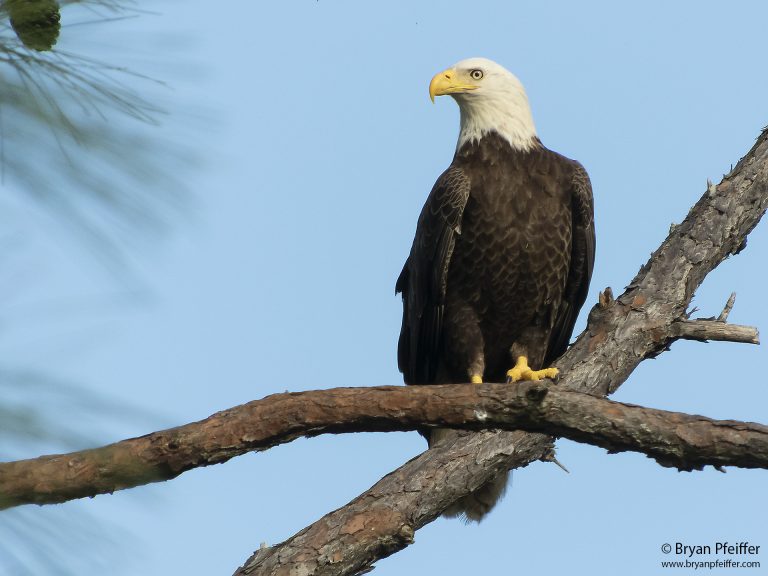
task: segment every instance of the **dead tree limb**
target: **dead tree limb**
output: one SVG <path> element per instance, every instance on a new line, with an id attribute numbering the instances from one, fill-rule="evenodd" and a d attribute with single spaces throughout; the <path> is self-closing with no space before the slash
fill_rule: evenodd
<path id="1" fill-rule="evenodd" d="M 680 225 L 672 227 L 668 236 L 616 301 L 606 291 L 590 314 L 587 328 L 557 364 L 563 374 L 560 387 L 602 396 L 615 392 L 642 360 L 658 355 L 680 336 L 676 324 L 687 319 L 686 312 L 694 293 L 709 272 L 730 255 L 739 253 L 745 246 L 748 233 L 756 226 L 768 206 L 768 130 L 764 130 L 751 150 L 717 186 L 710 186 Z M 503 470 L 522 466 L 551 454 L 553 438 L 541 434 L 507 431 L 470 433 L 428 451 L 388 475 L 350 503 L 318 520 L 281 544 L 257 551 L 235 574 L 290 574 L 337 575 L 355 574 L 369 569 L 376 560 L 387 556 L 412 543 L 414 531 L 435 519 L 444 509 Z"/>
<path id="2" fill-rule="evenodd" d="M 674 324 L 673 334 L 675 338 L 700 341 L 705 342 L 713 340 L 716 341 L 726 341 L 755 344 L 759 344 L 759 335 L 756 329 L 752 327 L 729 324 L 716 320 L 695 319 L 697 320 L 682 320 Z"/>
<path id="3" fill-rule="evenodd" d="M 276 394 L 214 415 L 204 421 L 91 450 L 0 464 L 0 508 L 32 503 L 45 504 L 126 488 L 150 481 L 167 479 L 193 467 L 220 462 L 249 451 L 264 450 L 300 437 L 331 433 L 413 430 L 428 427 L 444 427 L 540 431 L 606 448 L 610 452 L 641 451 L 661 464 L 684 470 L 699 469 L 706 465 L 768 469 L 768 427 L 743 422 L 711 420 L 707 418 L 628 405 L 537 383 L 516 384 L 446 385 L 427 387 L 391 387 L 341 388 L 308 392 Z"/>

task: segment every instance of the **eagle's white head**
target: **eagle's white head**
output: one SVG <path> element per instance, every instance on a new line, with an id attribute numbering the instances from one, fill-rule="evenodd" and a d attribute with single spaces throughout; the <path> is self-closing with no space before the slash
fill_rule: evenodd
<path id="1" fill-rule="evenodd" d="M 509 142 L 512 147 L 521 150 L 529 150 L 539 144 L 527 96 L 521 83 L 512 73 L 493 61 L 483 58 L 470 58 L 459 62 L 452 67 L 434 76 L 429 86 L 430 98 L 434 101 L 435 96 L 452 95 L 460 107 L 461 125 L 457 149 L 467 142 L 478 141 L 486 134 L 495 131 Z"/>

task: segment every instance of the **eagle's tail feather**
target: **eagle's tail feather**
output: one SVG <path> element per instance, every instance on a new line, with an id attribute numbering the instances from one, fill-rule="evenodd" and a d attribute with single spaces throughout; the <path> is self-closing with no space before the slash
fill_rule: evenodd
<path id="1" fill-rule="evenodd" d="M 492 478 L 473 492 L 467 494 L 452 504 L 443 512 L 444 516 L 449 518 L 458 517 L 467 523 L 474 522 L 480 522 L 495 506 L 505 494 L 511 472 L 506 471 Z M 450 429 L 437 428 L 430 432 L 428 442 L 430 447 L 456 437 L 460 432 Z"/>

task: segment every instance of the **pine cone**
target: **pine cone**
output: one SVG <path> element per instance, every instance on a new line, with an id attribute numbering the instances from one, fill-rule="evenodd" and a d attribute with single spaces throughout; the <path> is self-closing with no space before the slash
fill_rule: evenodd
<path id="1" fill-rule="evenodd" d="M 40 51 L 51 50 L 56 43 L 60 30 L 60 9 L 56 0 L 6 0 L 5 7 L 9 13 L 11 25 L 21 42 L 28 48 Z"/>

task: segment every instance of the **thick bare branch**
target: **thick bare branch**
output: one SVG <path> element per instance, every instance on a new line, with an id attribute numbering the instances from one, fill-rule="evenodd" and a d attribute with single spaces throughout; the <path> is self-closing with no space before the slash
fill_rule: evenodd
<path id="1" fill-rule="evenodd" d="M 561 387 L 602 396 L 614 392 L 642 360 L 662 353 L 677 337 L 675 324 L 687 319 L 685 314 L 695 291 L 709 272 L 730 255 L 742 251 L 748 234 L 757 224 L 768 206 L 768 129 L 719 186 L 710 186 L 679 226 L 674 226 L 665 240 L 616 301 L 604 293 L 590 315 L 587 328 L 557 364 L 563 374 Z M 488 481 L 501 470 L 518 467 L 551 453 L 552 438 L 541 434 L 506 432 L 469 433 L 448 444 L 440 445 L 405 464 L 344 507 L 329 514 L 281 544 L 254 554 L 235 574 L 353 574 L 366 570 L 377 560 L 411 544 L 414 531 L 436 518 L 450 504 Z"/>
<path id="2" fill-rule="evenodd" d="M 251 450 L 264 450 L 305 435 L 346 432 L 415 430 L 426 426 L 540 431 L 603 447 L 612 452 L 631 450 L 645 453 L 663 465 L 686 470 L 698 469 L 706 465 L 768 468 L 768 427 L 735 421 L 715 421 L 706 418 L 627 405 L 538 383 L 522 383 L 514 385 L 499 384 L 410 387 L 341 388 L 309 392 L 279 394 L 222 412 L 200 422 L 95 449 L 68 454 L 0 464 L 0 491 L 3 507 L 31 503 L 56 503 L 79 496 L 108 492 L 174 476 L 190 468 L 220 462 Z"/>

